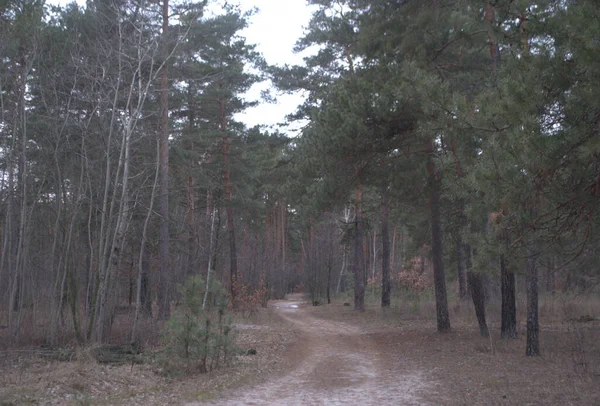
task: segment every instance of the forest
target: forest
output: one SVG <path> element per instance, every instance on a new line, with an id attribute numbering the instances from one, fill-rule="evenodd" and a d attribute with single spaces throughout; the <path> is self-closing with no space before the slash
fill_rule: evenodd
<path id="1" fill-rule="evenodd" d="M 319 312 L 333 302 L 355 313 L 432 303 L 424 319 L 432 332 L 454 334 L 454 308 L 468 309 L 474 335 L 518 341 L 522 358 L 543 356 L 544 310 L 548 303 L 561 303 L 564 320 L 597 326 L 600 234 L 600 4 L 591 0 L 371 0 L 306 0 L 314 12 L 294 50 L 305 54 L 303 65 L 272 66 L 242 34 L 255 13 L 234 4 L 206 1 L 88 0 L 86 4 L 53 5 L 40 0 L 0 0 L 0 349 L 7 354 L 20 348 L 107 348 L 111 345 L 178 347 L 172 351 L 195 354 L 200 373 L 233 362 L 228 336 L 238 320 L 258 314 L 271 302 L 302 291 Z M 284 124 L 277 130 L 246 126 L 237 115 L 260 103 L 276 103 L 276 94 L 303 94 L 304 101 L 286 121 L 302 125 L 299 133 L 291 137 Z M 272 92 L 254 100 L 245 96 L 254 84 L 271 82 Z M 175 338 L 156 344 L 156 331 Z M 597 341 L 599 331 L 595 326 L 588 333 Z"/>

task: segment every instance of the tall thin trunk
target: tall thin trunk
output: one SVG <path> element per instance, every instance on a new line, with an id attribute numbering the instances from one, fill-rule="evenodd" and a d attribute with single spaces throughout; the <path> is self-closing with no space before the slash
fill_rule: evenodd
<path id="1" fill-rule="evenodd" d="M 83 198 L 84 188 L 85 162 L 82 156 L 79 184 L 74 203 L 73 211 L 74 215 L 71 218 L 67 238 L 65 251 L 67 257 L 70 251 L 73 257 L 71 261 L 67 262 L 65 271 L 68 284 L 68 298 L 72 316 L 73 325 L 78 343 L 84 343 L 84 338 L 81 331 L 79 316 L 79 286 L 75 271 L 76 267 L 75 252 L 72 248 L 73 232 L 75 226 L 77 215 L 80 211 L 81 205 Z M 82 145 L 82 150 L 85 148 Z"/>
<path id="2" fill-rule="evenodd" d="M 134 321 L 132 326 L 131 339 L 132 343 L 136 341 L 136 330 L 140 312 L 144 309 L 146 314 L 150 316 L 152 310 L 148 286 L 148 262 L 146 246 L 148 234 L 148 229 L 153 211 L 154 204 L 154 200 L 158 183 L 160 170 L 157 165 L 149 203 L 148 211 L 145 218 L 142 232 L 138 262 L 138 273 L 136 291 L 136 305 Z M 158 140 L 157 143 L 157 163 L 158 165 L 160 150 Z"/>
<path id="3" fill-rule="evenodd" d="M 363 229 L 361 208 L 362 198 L 362 189 L 360 184 L 356 186 L 355 221 L 354 252 L 354 261 L 353 265 L 354 269 L 354 308 L 358 311 L 364 311 L 364 297 L 365 291 L 363 258 Z"/>
<path id="4" fill-rule="evenodd" d="M 160 174 L 159 197 L 159 211 L 160 215 L 159 238 L 159 249 L 160 265 L 158 299 L 159 304 L 158 309 L 158 316 L 159 320 L 167 320 L 170 316 L 170 265 L 169 246 L 170 242 L 169 225 L 169 176 L 168 172 L 169 166 L 169 115 L 168 98 L 169 94 L 168 81 L 168 65 L 165 63 L 162 69 L 160 84 L 160 100 L 159 136 L 160 144 L 159 168 Z M 163 0 L 162 9 L 162 22 L 163 56 L 167 58 L 168 31 L 169 25 L 169 5 L 168 0 Z"/>
<path id="5" fill-rule="evenodd" d="M 326 289 L 327 303 L 331 305 L 331 284 L 332 266 L 333 268 L 331 257 L 328 258 L 327 269 L 328 267 L 327 284 Z M 331 249 L 330 251 L 329 251 L 331 256 L 331 254 Z"/>
<path id="6" fill-rule="evenodd" d="M 106 333 L 105 329 L 111 327 L 112 317 L 109 301 L 109 295 L 113 281 L 113 274 L 118 268 L 120 264 L 123 248 L 125 236 L 129 221 L 129 179 L 130 157 L 131 132 L 127 129 L 123 135 L 122 147 L 123 153 L 122 168 L 123 166 L 121 199 L 117 216 L 115 230 L 111 242 L 111 247 L 106 270 L 100 283 L 99 302 L 96 331 L 96 341 L 104 341 L 106 337 Z"/>
<path id="7" fill-rule="evenodd" d="M 15 218 L 14 201 L 14 172 L 12 160 L 12 152 L 13 148 L 10 148 L 8 162 L 8 186 L 4 230 L 4 237 L 1 261 L 2 270 L 0 274 L 0 278 L 6 271 L 6 284 L 2 284 L 2 288 L 9 287 L 14 271 L 14 259 L 13 250 L 15 238 L 15 231 L 14 222 Z M 2 290 L 0 294 L 7 299 L 6 306 L 10 307 L 9 290 L 6 291 Z"/>
<path id="8" fill-rule="evenodd" d="M 108 267 L 106 262 L 109 239 L 109 231 L 116 199 L 115 198 L 117 188 L 114 188 L 112 201 L 109 202 L 110 189 L 113 179 L 111 179 L 112 160 L 111 147 L 117 119 L 118 102 L 122 78 L 122 61 L 121 57 L 122 43 L 120 40 L 119 47 L 118 69 L 111 112 L 111 119 L 109 125 L 105 162 L 105 173 L 103 197 L 100 226 L 100 231 L 98 247 L 98 272 L 96 273 L 94 286 L 92 294 L 92 307 L 88 322 L 87 340 L 91 339 L 97 320 L 100 308 L 100 294 Z M 119 162 L 115 179 L 119 179 L 119 171 L 121 167 L 121 162 Z M 119 159 L 122 160 L 122 147 Z"/>
<path id="9" fill-rule="evenodd" d="M 0 287 L 4 287 L 7 285 L 4 281 L 4 276 L 6 269 L 8 250 L 9 232 L 8 234 L 9 226 L 9 217 L 11 213 L 9 209 L 8 201 L 12 193 L 12 190 L 6 188 L 5 181 L 7 180 L 6 169 L 3 169 L 0 182 L 0 189 L 7 191 L 7 209 L 3 224 L 2 245 L 1 243 L 2 249 L 0 253 Z M 3 95 L 4 91 L 1 80 L 0 83 L 0 122 L 5 122 L 5 105 Z M 7 166 L 11 164 L 10 155 L 10 148 L 6 145 L 8 152 Z M 0 295 L 5 298 L 6 296 L 5 292 L 0 288 Z M 2 303 L 0 301 L 0 307 L 2 307 Z"/>
<path id="10" fill-rule="evenodd" d="M 147 249 L 145 249 L 141 264 L 142 268 L 140 290 L 139 289 L 141 307 L 140 311 L 147 317 L 151 318 L 153 313 L 152 306 L 152 294 L 150 274 L 150 257 L 149 253 Z"/>
<path id="11" fill-rule="evenodd" d="M 271 249 L 272 245 L 271 238 L 271 229 L 270 200 L 267 192 L 265 199 L 265 230 L 264 237 L 262 243 L 262 268 L 265 272 L 265 278 L 268 282 L 272 279 L 271 276 L 273 271 L 271 264 Z M 283 293 L 289 293 L 289 287 L 286 287 L 286 291 Z"/>
<path id="12" fill-rule="evenodd" d="M 457 272 L 457 276 L 459 288 L 459 300 L 466 300 L 467 296 L 467 285 L 465 275 L 465 270 L 464 263 L 465 259 L 463 253 L 463 241 L 461 235 L 460 237 L 460 231 L 456 238 L 456 250 Z"/>
<path id="13" fill-rule="evenodd" d="M 459 229 L 456 235 L 456 249 L 457 271 L 457 276 L 459 287 L 459 298 L 464 301 L 467 297 L 467 282 L 465 278 L 465 271 L 464 267 L 465 255 L 465 250 L 463 238 L 461 234 L 467 224 L 467 220 L 465 212 L 465 202 L 462 198 L 459 203 L 460 218 Z M 451 141 L 451 149 L 454 156 L 457 177 L 462 178 L 463 174 L 460 160 L 458 156 L 456 139 L 452 138 Z"/>
<path id="14" fill-rule="evenodd" d="M 215 223 L 216 212 L 216 208 L 213 208 L 213 211 L 211 217 L 210 239 L 209 250 L 209 257 L 207 270 L 206 283 L 205 293 L 203 298 L 202 307 L 203 312 L 206 306 L 207 298 L 209 293 L 210 287 L 210 283 L 212 264 L 212 254 L 214 245 Z"/>
<path id="15" fill-rule="evenodd" d="M 185 248 L 184 249 L 181 255 L 181 271 L 185 278 L 198 272 L 195 263 L 195 184 L 194 177 L 190 174 L 188 174 L 186 182 L 186 189 L 187 211 L 185 217 L 185 223 L 183 233 L 182 241 Z M 190 164 L 190 171 L 192 170 L 193 164 Z"/>
<path id="16" fill-rule="evenodd" d="M 442 231 L 440 213 L 440 205 L 441 183 L 433 160 L 434 148 L 433 140 L 431 140 L 428 146 L 429 158 L 428 156 L 427 168 L 429 180 L 429 196 L 431 227 L 432 243 L 432 256 L 435 292 L 436 304 L 437 326 L 438 332 L 447 332 L 451 330 L 448 308 L 446 284 L 443 257 L 443 246 Z"/>
<path id="17" fill-rule="evenodd" d="M 92 222 L 94 211 L 94 205 L 89 205 L 87 224 L 88 261 L 87 279 L 86 298 L 86 305 L 85 314 L 87 318 L 89 318 L 94 305 L 93 301 L 94 279 L 95 274 L 94 269 L 95 258 L 94 255 L 94 246 Z M 86 173 L 88 189 L 91 194 L 92 187 L 89 170 Z M 87 154 L 85 148 L 82 151 L 83 158 L 87 161 Z M 85 338 L 89 338 L 88 334 Z"/>
<path id="18" fill-rule="evenodd" d="M 22 300 L 24 289 L 24 274 L 27 260 L 26 255 L 26 246 L 29 240 L 26 238 L 27 196 L 27 159 L 26 155 L 28 139 L 27 138 L 27 111 L 25 103 L 26 89 L 26 79 L 28 75 L 28 68 L 25 56 L 25 51 L 22 45 L 19 47 L 20 57 L 19 104 L 18 108 L 19 112 L 20 146 L 20 151 L 18 163 L 18 167 L 20 179 L 19 185 L 20 195 L 20 206 L 18 236 L 16 250 L 15 271 L 10 293 L 9 316 L 9 326 L 11 333 L 15 334 L 19 330 L 22 319 L 22 312 L 20 311 L 23 305 Z M 13 311 L 17 311 L 16 317 L 14 317 Z"/>
<path id="19" fill-rule="evenodd" d="M 374 281 L 375 281 L 376 267 L 376 230 L 372 230 L 372 238 L 369 237 L 368 232 L 365 238 L 366 254 L 365 279 L 365 286 L 368 286 L 369 280 L 369 265 L 372 284 L 371 285 L 373 296 L 375 295 L 375 291 L 376 287 Z"/>
<path id="20" fill-rule="evenodd" d="M 336 289 L 336 293 L 339 293 L 342 286 L 343 277 L 347 264 L 347 245 L 344 239 L 342 242 L 342 267 L 341 267 L 338 281 Z M 344 224 L 348 224 L 350 220 L 351 209 L 344 207 Z"/>
<path id="21" fill-rule="evenodd" d="M 481 336 L 485 337 L 489 337 L 489 330 L 486 323 L 485 304 L 485 300 L 483 282 L 480 274 L 472 270 L 472 260 L 471 247 L 468 243 L 463 244 L 464 249 L 465 261 L 467 272 L 467 279 L 470 289 L 472 299 L 480 331 Z"/>
<path id="22" fill-rule="evenodd" d="M 347 257 L 347 249 L 345 244 L 343 244 L 342 249 L 342 267 L 341 267 L 337 285 L 336 289 L 336 293 L 339 293 L 340 291 L 341 286 L 344 273 L 346 267 Z"/>
<path id="23" fill-rule="evenodd" d="M 286 258 L 286 240 L 285 236 L 286 226 L 286 212 L 287 204 L 281 202 L 280 206 L 281 214 L 281 254 L 282 266 L 284 266 Z"/>
<path id="24" fill-rule="evenodd" d="M 189 173 L 187 181 L 187 198 L 188 210 L 186 219 L 187 227 L 186 231 L 187 237 L 187 269 L 184 270 L 188 276 L 192 274 L 196 268 L 195 259 L 195 204 L 196 200 L 195 191 L 195 181 L 193 172 L 195 167 L 194 161 L 192 158 L 189 165 Z M 188 87 L 188 128 L 191 136 L 195 127 L 195 105 L 193 97 L 194 88 L 193 83 L 190 83 Z M 190 150 L 193 150 L 193 142 L 190 142 Z"/>
<path id="25" fill-rule="evenodd" d="M 387 187 L 383 187 L 381 195 L 382 200 L 381 211 L 381 227 L 382 249 L 382 290 L 381 303 L 382 307 L 389 307 L 391 302 L 391 292 L 390 269 L 390 257 L 389 224 L 389 195 Z"/>
<path id="26" fill-rule="evenodd" d="M 527 356 L 535 356 L 540 355 L 539 330 L 538 303 L 538 275 L 537 260 L 538 254 L 532 237 L 527 246 L 528 259 L 527 260 L 526 278 L 527 290 L 527 324 L 526 353 Z"/>
<path id="27" fill-rule="evenodd" d="M 515 274 L 509 270 L 507 257 L 502 253 L 500 260 L 501 276 L 501 294 L 502 298 L 501 313 L 501 338 L 517 338 L 516 302 L 515 281 Z M 494 6 L 488 2 L 485 7 L 485 15 L 489 30 L 488 37 L 489 51 L 493 74 L 495 75 L 498 69 L 500 62 L 500 51 L 493 32 L 493 25 L 496 11 Z M 500 238 L 504 244 L 508 246 L 508 230 L 504 230 Z"/>
<path id="28" fill-rule="evenodd" d="M 538 313 L 539 309 L 538 296 L 538 276 L 537 259 L 539 254 L 536 242 L 536 230 L 532 225 L 531 235 L 527 244 L 527 261 L 526 274 L 527 296 L 527 323 L 526 356 L 535 356 L 540 355 L 539 330 L 539 320 Z M 525 58 L 529 57 L 530 49 L 528 27 L 528 20 L 525 14 L 521 12 L 520 19 L 520 28 L 521 50 Z M 529 213 L 531 221 L 536 217 L 539 200 L 540 196 L 539 185 L 534 182 L 533 189 L 533 195 L 531 199 Z"/>
<path id="29" fill-rule="evenodd" d="M 554 294 L 556 289 L 556 280 L 555 257 L 551 257 L 549 266 L 547 270 L 546 277 L 546 292 L 548 292 Z"/>
<path id="30" fill-rule="evenodd" d="M 503 253 L 500 258 L 501 276 L 501 294 L 502 298 L 501 313 L 501 338 L 517 338 L 518 334 L 517 330 L 516 309 L 515 280 L 515 274 L 509 270 L 507 257 Z"/>
<path id="31" fill-rule="evenodd" d="M 369 267 L 371 260 L 371 252 L 369 248 L 370 239 L 368 232 L 364 233 L 364 226 L 363 229 L 363 240 L 362 244 L 363 252 L 363 270 L 362 268 L 363 281 L 365 288 L 368 286 Z"/>
<path id="32" fill-rule="evenodd" d="M 50 304 L 50 344 L 56 344 L 58 339 L 58 335 L 60 314 L 60 310 L 62 306 L 62 298 L 59 290 L 61 278 L 61 267 L 62 253 L 59 259 L 58 248 L 61 238 L 59 238 L 61 228 L 60 225 L 62 217 L 63 206 L 62 201 L 62 176 L 56 149 L 53 154 L 56 173 L 56 216 L 54 224 L 53 241 L 52 245 L 51 258 L 52 267 L 55 274 L 54 277 L 53 289 Z"/>
<path id="33" fill-rule="evenodd" d="M 392 235 L 390 259 L 390 268 L 391 272 L 395 271 L 396 267 L 396 255 L 395 257 L 397 242 L 398 230 L 398 226 L 396 225 L 395 224 Z"/>
<path id="34" fill-rule="evenodd" d="M 221 96 L 218 101 L 220 110 L 220 125 L 223 136 L 223 143 L 222 147 L 224 162 L 225 197 L 227 204 L 226 208 L 227 222 L 227 227 L 229 236 L 230 256 L 230 291 L 232 303 L 235 303 L 236 292 L 235 291 L 235 280 L 237 276 L 237 253 L 235 235 L 235 230 L 232 205 L 232 193 L 231 178 L 229 158 L 229 138 L 227 133 L 225 104 L 223 99 Z"/>

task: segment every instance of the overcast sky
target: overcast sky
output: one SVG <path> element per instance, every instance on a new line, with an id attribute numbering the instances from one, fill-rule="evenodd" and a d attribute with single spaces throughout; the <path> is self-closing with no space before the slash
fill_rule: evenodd
<path id="1" fill-rule="evenodd" d="M 293 49 L 296 41 L 303 33 L 303 28 L 308 24 L 311 14 L 311 9 L 306 4 L 306 0 L 237 0 L 243 9 L 249 9 L 255 6 L 259 9 L 258 13 L 251 18 L 250 25 L 243 33 L 249 42 L 257 45 L 258 49 L 264 56 L 268 63 L 280 65 L 289 64 L 302 64 L 302 55 L 294 54 Z M 264 125 L 276 127 L 277 123 L 283 122 L 286 115 L 294 112 L 303 99 L 300 95 L 277 95 L 277 104 L 262 104 L 235 117 L 250 126 L 257 125 Z M 270 84 L 262 84 L 254 87 L 248 96 L 257 98 L 261 90 L 268 88 Z M 293 127 L 286 132 L 293 133 Z"/>
<path id="2" fill-rule="evenodd" d="M 256 44 L 268 63 L 280 65 L 289 64 L 302 64 L 302 55 L 294 54 L 292 50 L 296 41 L 303 33 L 303 28 L 308 24 L 311 14 L 311 9 L 306 4 L 306 0 L 229 0 L 228 4 L 240 4 L 243 11 L 258 7 L 259 11 L 250 19 L 250 26 L 242 33 L 250 43 Z M 269 128 L 276 129 L 278 123 L 284 122 L 286 115 L 294 112 L 303 99 L 300 95 L 276 95 L 278 100 L 276 104 L 262 104 L 235 117 L 249 126 L 260 125 L 265 125 Z M 261 91 L 269 88 L 268 82 L 254 86 L 248 94 L 248 99 L 258 99 Z M 46 0 L 50 3 L 65 5 L 73 0 Z M 212 8 L 218 7 L 218 4 L 223 4 L 226 0 L 217 0 Z M 292 136 L 294 132 L 293 128 L 284 131 Z M 85 0 L 76 0 L 80 4 L 85 4 Z"/>

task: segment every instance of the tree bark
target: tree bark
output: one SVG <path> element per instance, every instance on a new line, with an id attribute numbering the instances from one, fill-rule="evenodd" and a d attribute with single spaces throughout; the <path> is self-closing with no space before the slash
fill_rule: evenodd
<path id="1" fill-rule="evenodd" d="M 136 339 L 136 334 L 137 322 L 141 311 L 147 316 L 152 316 L 152 310 L 151 293 L 149 289 L 148 272 L 149 267 L 148 260 L 148 253 L 146 248 L 148 229 L 153 211 L 154 201 L 155 195 L 160 173 L 160 169 L 157 165 L 152 189 L 150 199 L 148 211 L 146 215 L 143 227 L 142 232 L 138 262 L 138 274 L 136 290 L 136 305 L 134 321 L 132 327 L 131 340 L 133 343 Z M 157 142 L 157 164 L 159 160 L 160 149 Z"/>
<path id="2" fill-rule="evenodd" d="M 443 255 L 442 229 L 440 215 L 440 201 L 441 187 L 435 167 L 432 156 L 434 152 L 433 140 L 431 140 L 428 148 L 430 155 L 428 158 L 427 166 L 429 182 L 429 197 L 431 226 L 432 244 L 432 256 L 436 304 L 437 326 L 438 332 L 449 332 L 451 329 L 448 307 Z"/>
<path id="3" fill-rule="evenodd" d="M 556 272 L 555 265 L 556 267 L 555 257 L 552 256 L 549 261 L 549 268 L 547 269 L 546 278 L 546 292 L 553 294 L 555 293 L 556 289 Z"/>
<path id="4" fill-rule="evenodd" d="M 205 310 L 207 300 L 210 288 L 210 284 L 212 264 L 212 255 L 214 243 L 215 227 L 216 207 L 214 207 L 211 216 L 210 240 L 209 247 L 209 253 L 207 271 L 205 292 L 202 304 L 202 310 Z"/>
<path id="5" fill-rule="evenodd" d="M 527 323 L 526 356 L 535 356 L 540 355 L 539 332 L 538 303 L 538 278 L 537 259 L 538 255 L 536 243 L 536 232 L 534 228 L 527 244 L 527 253 L 528 257 L 526 270 L 527 300 Z M 528 28 L 528 20 L 525 14 L 521 13 L 519 18 L 520 20 L 520 27 L 521 51 L 525 57 L 529 56 L 530 50 Z M 534 178 L 533 193 L 529 214 L 532 221 L 536 216 L 539 197 L 539 189 Z"/>
<path id="6" fill-rule="evenodd" d="M 195 221 L 196 200 L 195 187 L 194 170 L 195 166 L 193 158 L 189 165 L 189 173 L 187 181 L 187 197 L 188 211 L 186 220 L 187 224 L 186 234 L 187 232 L 187 263 L 186 276 L 189 276 L 195 273 L 196 267 L 195 242 Z M 193 98 L 194 88 L 193 83 L 188 84 L 188 127 L 191 135 L 193 133 L 195 126 L 195 103 Z M 190 150 L 193 150 L 194 144 L 191 141 Z"/>
<path id="7" fill-rule="evenodd" d="M 382 307 L 390 307 L 391 301 L 390 261 L 390 250 L 389 215 L 389 194 L 386 186 L 382 190 L 381 224 L 382 252 L 382 290 L 381 303 Z"/>
<path id="8" fill-rule="evenodd" d="M 363 259 L 363 229 L 361 209 L 362 195 L 362 189 L 360 183 L 356 188 L 356 201 L 355 206 L 356 210 L 355 221 L 354 250 L 354 270 L 354 308 L 358 311 L 364 311 L 364 297 L 365 291 Z"/>
<path id="9" fill-rule="evenodd" d="M 459 234 L 456 239 L 456 249 L 457 271 L 457 276 L 459 288 L 459 300 L 467 300 L 467 284 L 465 276 L 465 272 L 464 263 L 465 259 L 463 253 L 463 242 L 462 238 Z"/>
<path id="10" fill-rule="evenodd" d="M 100 282 L 96 332 L 96 341 L 100 342 L 105 340 L 107 333 L 105 328 L 110 328 L 112 323 L 112 310 L 109 302 L 111 289 L 113 282 L 113 274 L 119 268 L 124 244 L 125 233 L 128 227 L 129 219 L 129 200 L 130 198 L 129 181 L 131 132 L 128 128 L 123 135 L 121 157 L 119 166 L 123 168 L 122 183 L 121 201 L 119 205 L 114 233 L 111 240 L 109 256 L 105 271 Z"/>
<path id="11" fill-rule="evenodd" d="M 140 278 L 140 291 L 139 289 L 141 312 L 147 317 L 152 317 L 152 294 L 150 276 L 149 272 L 150 268 L 148 250 L 146 249 L 142 258 L 141 266 L 142 266 Z"/>
<path id="12" fill-rule="evenodd" d="M 161 75 L 160 88 L 159 148 L 159 170 L 160 174 L 159 193 L 159 211 L 160 215 L 159 238 L 159 250 L 160 264 L 158 298 L 158 320 L 167 320 L 170 316 L 170 261 L 169 246 L 170 242 L 169 225 L 169 176 L 168 172 L 169 168 L 169 115 L 168 98 L 169 94 L 168 81 L 168 68 L 166 62 L 162 69 Z M 167 58 L 167 51 L 169 20 L 169 5 L 168 0 L 163 0 L 162 11 L 162 20 L 163 56 Z"/>
<path id="13" fill-rule="evenodd" d="M 346 246 L 344 243 L 342 246 L 342 267 L 341 267 L 337 285 L 336 289 L 336 293 L 339 293 L 342 286 L 342 281 L 346 265 L 347 255 L 347 251 Z"/>
<path id="14" fill-rule="evenodd" d="M 472 259 L 471 248 L 469 244 L 463 244 L 464 250 L 465 260 L 467 271 L 467 279 L 470 289 L 476 315 L 477 318 L 481 336 L 485 337 L 489 337 L 489 330 L 486 323 L 485 304 L 485 297 L 482 278 L 480 274 L 472 271 Z"/>
<path id="15" fill-rule="evenodd" d="M 509 271 L 508 266 L 508 262 L 504 254 L 502 254 L 500 259 L 501 275 L 501 293 L 502 297 L 501 316 L 501 338 L 517 338 L 518 334 L 517 330 L 516 309 L 515 278 L 514 273 Z"/>
<path id="16" fill-rule="evenodd" d="M 232 205 L 232 193 L 231 178 L 229 158 L 229 138 L 227 133 L 225 104 L 223 99 L 221 96 L 218 101 L 220 112 L 220 129 L 223 134 L 222 145 L 222 149 L 224 161 L 224 171 L 225 197 L 227 204 L 226 208 L 227 222 L 227 227 L 229 236 L 230 256 L 230 291 L 232 303 L 235 303 L 234 299 L 236 295 L 235 288 L 235 280 L 237 276 L 237 254 L 235 234 L 235 229 Z"/>
<path id="17" fill-rule="evenodd" d="M 331 258 L 329 258 L 328 263 L 328 269 L 327 282 L 326 291 L 327 303 L 331 305 L 331 281 L 332 267 L 332 263 Z"/>
<path id="18" fill-rule="evenodd" d="M 28 241 L 26 237 L 27 207 L 27 158 L 26 154 L 27 150 L 27 119 L 26 96 L 26 79 L 29 73 L 29 70 L 24 50 L 22 43 L 19 47 L 19 65 L 20 71 L 19 75 L 18 108 L 18 125 L 16 122 L 14 127 L 18 128 L 20 137 L 20 148 L 18 160 L 19 181 L 18 188 L 20 196 L 20 203 L 18 223 L 18 238 L 16 246 L 16 256 L 14 268 L 14 277 L 12 281 L 10 290 L 9 315 L 9 330 L 12 334 L 16 334 L 20 328 L 23 314 L 20 311 L 23 305 L 24 283 L 24 273 L 26 266 L 26 248 Z"/>
<path id="19" fill-rule="evenodd" d="M 527 294 L 527 326 L 526 349 L 526 356 L 535 356 L 540 355 L 539 330 L 538 305 L 538 278 L 537 259 L 538 255 L 533 240 L 529 242 L 527 248 L 528 254 L 526 274 Z"/>

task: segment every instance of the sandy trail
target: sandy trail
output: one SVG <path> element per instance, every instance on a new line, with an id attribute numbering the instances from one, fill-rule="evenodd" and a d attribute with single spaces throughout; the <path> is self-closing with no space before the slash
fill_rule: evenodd
<path id="1" fill-rule="evenodd" d="M 274 303 L 279 315 L 294 325 L 301 333 L 298 344 L 293 347 L 289 354 L 291 369 L 281 376 L 258 385 L 239 389 L 210 404 L 215 405 L 339 405 L 343 404 L 362 405 L 379 405 L 384 404 L 407 405 L 422 405 L 428 403 L 418 395 L 431 386 L 422 372 L 408 367 L 397 360 L 393 360 L 386 348 L 355 327 L 344 323 L 318 319 L 312 316 L 295 297 L 291 301 Z"/>

